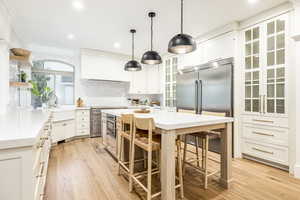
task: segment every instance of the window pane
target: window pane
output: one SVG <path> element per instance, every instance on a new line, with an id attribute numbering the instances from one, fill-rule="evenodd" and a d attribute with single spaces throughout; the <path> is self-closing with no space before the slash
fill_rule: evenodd
<path id="1" fill-rule="evenodd" d="M 273 52 L 269 52 L 267 55 L 267 65 L 270 66 L 274 65 L 275 63 L 275 53 Z"/>
<path id="2" fill-rule="evenodd" d="M 273 98 L 275 95 L 275 89 L 273 83 L 272 85 L 268 84 L 267 87 L 267 97 Z"/>
<path id="3" fill-rule="evenodd" d="M 58 99 L 58 104 L 64 105 L 65 104 L 69 105 L 70 104 L 74 104 L 74 90 L 73 77 L 61 75 L 56 75 L 55 86 L 56 95 Z"/>
<path id="4" fill-rule="evenodd" d="M 253 56 L 253 68 L 259 68 L 259 57 L 257 56 Z"/>
<path id="5" fill-rule="evenodd" d="M 277 50 L 277 54 L 276 57 L 277 55 L 276 62 L 278 64 L 284 64 L 285 62 L 285 50 L 279 50 L 278 52 Z"/>
<path id="6" fill-rule="evenodd" d="M 246 44 L 245 48 L 245 52 L 246 56 L 252 55 L 251 54 L 251 44 Z"/>
<path id="7" fill-rule="evenodd" d="M 259 27 L 257 27 L 253 29 L 253 40 L 260 38 L 259 37 Z"/>
<path id="8" fill-rule="evenodd" d="M 276 31 L 279 32 L 284 31 L 285 27 L 285 21 L 283 20 L 277 20 L 277 24 L 276 28 L 277 26 Z"/>
<path id="9" fill-rule="evenodd" d="M 274 102 L 275 104 L 274 100 L 267 100 L 267 112 L 270 113 L 274 113 L 275 109 L 274 111 Z"/>
<path id="10" fill-rule="evenodd" d="M 258 54 L 259 52 L 259 41 L 255 42 L 253 44 L 253 54 Z"/>
<path id="11" fill-rule="evenodd" d="M 251 109 L 251 100 L 245 100 L 245 111 L 249 111 L 250 113 Z"/>
<path id="12" fill-rule="evenodd" d="M 251 30 L 249 30 L 245 32 L 245 36 L 246 42 L 250 41 L 251 39 Z"/>
<path id="13" fill-rule="evenodd" d="M 51 61 L 47 61 L 45 62 L 44 63 L 44 69 L 56 71 L 72 72 L 74 71 L 74 68 L 69 65 L 68 65 L 64 63 Z"/>
<path id="14" fill-rule="evenodd" d="M 277 39 L 276 44 L 277 49 L 280 49 L 285 47 L 285 35 L 283 34 L 279 34 L 281 35 L 277 35 Z"/>
<path id="15" fill-rule="evenodd" d="M 245 60 L 245 68 L 247 69 L 251 69 L 251 57 L 246 57 Z"/>
<path id="16" fill-rule="evenodd" d="M 267 34 L 269 35 L 274 33 L 275 31 L 275 23 L 273 22 L 271 22 L 267 24 Z"/>
<path id="17" fill-rule="evenodd" d="M 277 84 L 276 89 L 276 95 L 278 98 L 282 98 L 286 95 L 283 94 L 285 93 L 284 88 L 284 84 Z"/>
<path id="18" fill-rule="evenodd" d="M 247 98 L 251 98 L 251 86 L 246 86 L 245 89 L 245 97 Z"/>
<path id="19" fill-rule="evenodd" d="M 253 88 L 253 98 L 258 98 L 259 96 L 259 85 L 254 85 Z"/>
<path id="20" fill-rule="evenodd" d="M 253 105 L 252 103 L 252 111 L 255 112 L 259 112 L 259 101 L 260 100 L 256 99 L 252 101 Z"/>
<path id="21" fill-rule="evenodd" d="M 275 48 L 275 38 L 273 37 L 269 37 L 267 40 L 267 47 L 268 51 L 274 50 Z"/>
<path id="22" fill-rule="evenodd" d="M 285 104 L 284 106 L 285 101 L 283 100 L 276 100 L 276 109 L 277 113 L 283 114 L 284 112 L 285 114 Z"/>

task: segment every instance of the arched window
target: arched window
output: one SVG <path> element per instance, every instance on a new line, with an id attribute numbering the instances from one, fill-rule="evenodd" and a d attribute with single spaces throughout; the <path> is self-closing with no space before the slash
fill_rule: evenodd
<path id="1" fill-rule="evenodd" d="M 58 105 L 70 105 L 74 104 L 74 66 L 67 63 L 61 61 L 51 60 L 42 60 L 38 61 L 34 61 L 32 71 L 32 81 L 39 81 L 43 80 L 43 81 L 47 82 L 47 86 L 55 93 L 56 99 Z"/>

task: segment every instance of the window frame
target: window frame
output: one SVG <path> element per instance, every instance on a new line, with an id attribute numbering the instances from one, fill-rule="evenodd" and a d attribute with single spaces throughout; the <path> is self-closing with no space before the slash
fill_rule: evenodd
<path id="1" fill-rule="evenodd" d="M 43 59 L 45 60 L 37 60 L 34 62 L 44 62 L 42 63 L 49 62 L 54 62 L 64 64 L 72 68 L 73 70 L 72 72 L 66 71 L 61 71 L 45 69 L 35 69 L 33 66 L 31 73 L 39 73 L 47 75 L 53 75 L 54 77 L 54 91 L 56 91 L 56 76 L 59 75 L 68 75 L 73 77 L 73 103 L 71 104 L 60 104 L 63 105 L 73 105 L 75 102 L 75 66 L 69 63 L 63 61 L 57 60 L 47 59 Z"/>

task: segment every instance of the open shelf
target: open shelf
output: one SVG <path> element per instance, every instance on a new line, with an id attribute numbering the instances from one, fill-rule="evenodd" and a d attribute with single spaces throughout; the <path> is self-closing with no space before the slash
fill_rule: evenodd
<path id="1" fill-rule="evenodd" d="M 27 82 L 10 82 L 10 86 L 12 87 L 23 88 L 32 88 L 32 84 Z"/>

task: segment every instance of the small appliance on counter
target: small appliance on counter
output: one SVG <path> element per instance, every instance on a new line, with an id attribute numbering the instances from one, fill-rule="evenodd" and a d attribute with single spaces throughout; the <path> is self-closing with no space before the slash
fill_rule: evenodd
<path id="1" fill-rule="evenodd" d="M 76 106 L 79 107 L 83 107 L 84 105 L 84 101 L 79 97 L 76 102 Z"/>

